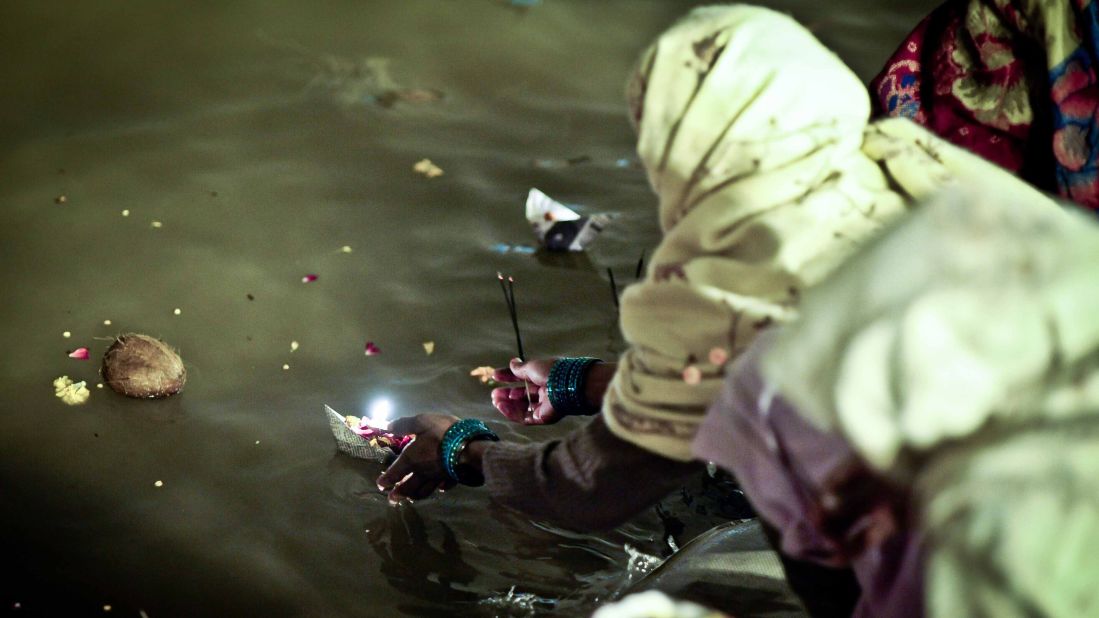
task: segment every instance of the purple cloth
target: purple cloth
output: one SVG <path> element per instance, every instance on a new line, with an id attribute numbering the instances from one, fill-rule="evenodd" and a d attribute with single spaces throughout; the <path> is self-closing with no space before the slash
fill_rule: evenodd
<path id="1" fill-rule="evenodd" d="M 774 333 L 764 333 L 737 359 L 718 398 L 710 408 L 693 444 L 695 457 L 714 462 L 734 475 L 761 517 L 780 532 L 780 551 L 792 558 L 809 560 L 830 566 L 852 566 L 863 592 L 854 616 L 923 616 L 923 606 L 920 538 L 907 515 L 897 516 L 893 496 L 878 490 L 886 485 L 869 471 L 841 436 L 816 429 L 782 398 L 769 392 L 759 370 L 759 362 L 774 339 Z"/>

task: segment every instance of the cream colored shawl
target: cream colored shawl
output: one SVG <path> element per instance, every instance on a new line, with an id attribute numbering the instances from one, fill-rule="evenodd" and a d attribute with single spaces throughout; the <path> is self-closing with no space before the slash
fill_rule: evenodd
<path id="1" fill-rule="evenodd" d="M 841 270 L 806 295 L 800 320 L 784 328 L 763 365 L 768 382 L 812 422 L 844 436 L 871 466 L 912 493 L 926 547 L 926 605 L 930 616 L 1099 616 L 1099 553 L 1099 321 L 1095 315 L 1099 302 L 1099 228 L 1094 219 L 1054 207 L 993 183 L 948 191 L 846 263 Z"/>
<path id="2" fill-rule="evenodd" d="M 677 461 L 691 459 L 690 444 L 705 411 L 723 381 L 723 357 L 735 356 L 767 325 L 792 319 L 801 291 L 821 279 L 882 227 L 905 212 L 908 204 L 949 182 L 985 178 L 1043 200 L 1036 192 L 986 161 L 947 144 L 905 120 L 896 119 L 868 125 L 869 99 L 862 83 L 843 63 L 791 18 L 766 9 L 744 6 L 698 8 L 665 33 L 643 56 L 628 93 L 639 136 L 638 151 L 659 200 L 659 221 L 665 236 L 652 257 L 644 280 L 626 289 L 621 302 L 621 326 L 628 346 L 604 401 L 604 417 L 612 432 L 626 440 Z"/>

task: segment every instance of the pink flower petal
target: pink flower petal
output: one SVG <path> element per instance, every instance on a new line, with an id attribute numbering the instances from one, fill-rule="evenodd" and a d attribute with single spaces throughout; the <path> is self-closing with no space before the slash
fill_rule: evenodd
<path id="1" fill-rule="evenodd" d="M 379 347 L 375 345 L 375 343 L 371 341 L 367 341 L 365 345 L 365 355 L 370 356 L 377 355 L 381 353 L 381 351 Z"/>
<path id="2" fill-rule="evenodd" d="M 715 347 L 710 350 L 709 355 L 710 363 L 716 366 L 724 365 L 728 359 L 728 353 L 723 348 Z"/>
<path id="3" fill-rule="evenodd" d="M 317 280 L 319 275 L 313 274 L 307 274 L 302 277 L 302 283 L 309 283 Z"/>
<path id="4" fill-rule="evenodd" d="M 89 360 L 89 350 L 85 347 L 80 347 L 68 354 L 68 357 L 81 360 Z"/>
<path id="5" fill-rule="evenodd" d="M 682 377 L 685 383 L 692 386 L 700 384 L 702 377 L 701 369 L 694 365 L 690 365 L 683 370 Z"/>

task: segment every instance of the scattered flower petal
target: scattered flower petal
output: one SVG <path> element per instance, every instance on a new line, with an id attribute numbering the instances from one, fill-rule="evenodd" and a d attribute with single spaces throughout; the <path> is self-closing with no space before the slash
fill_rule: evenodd
<path id="1" fill-rule="evenodd" d="M 104 388 L 104 384 L 102 383 L 97 383 L 96 387 L 99 389 L 100 389 Z"/>
<path id="2" fill-rule="evenodd" d="M 307 274 L 302 277 L 301 281 L 304 283 L 308 283 L 316 281 L 318 279 L 318 275 L 314 274 Z"/>
<path id="3" fill-rule="evenodd" d="M 181 315 L 181 313 L 182 313 L 180 308 L 176 308 L 173 310 L 173 314 L 177 316 Z"/>
<path id="4" fill-rule="evenodd" d="M 281 368 L 285 371 L 290 369 L 290 368 L 289 364 L 284 364 Z"/>
<path id="5" fill-rule="evenodd" d="M 725 364 L 729 357 L 728 353 L 725 349 L 718 347 L 713 347 L 709 353 L 709 359 L 710 363 L 716 366 L 721 366 Z"/>
<path id="6" fill-rule="evenodd" d="M 343 253 L 347 254 L 352 253 L 353 249 L 349 246 L 344 245 L 346 246 L 341 247 L 340 251 Z"/>
<path id="7" fill-rule="evenodd" d="M 57 196 L 54 200 L 56 204 L 65 204 L 67 201 L 67 196 L 63 194 Z"/>
<path id="8" fill-rule="evenodd" d="M 683 369 L 682 378 L 685 383 L 692 386 L 700 384 L 702 377 L 701 371 L 696 365 L 691 365 Z"/>
<path id="9" fill-rule="evenodd" d="M 113 322 L 109 319 L 105 319 L 102 323 L 106 326 L 110 326 L 112 323 Z"/>
<path id="10" fill-rule="evenodd" d="M 110 605 L 104 605 L 103 607 L 103 611 L 105 612 L 109 612 L 112 610 L 112 606 Z"/>
<path id="11" fill-rule="evenodd" d="M 435 178 L 444 175 L 444 171 L 430 160 L 425 158 L 413 165 L 413 170 L 429 178 Z"/>
<path id="12" fill-rule="evenodd" d="M 53 385 L 55 389 L 55 396 L 59 398 L 68 405 L 79 405 L 84 403 L 90 398 L 90 392 L 83 381 L 75 383 L 67 376 L 61 376 L 53 381 Z"/>
<path id="13" fill-rule="evenodd" d="M 476 377 L 480 379 L 481 383 L 486 384 L 490 382 L 495 372 L 495 368 L 491 366 L 481 366 L 475 368 L 470 372 L 470 376 Z"/>
<path id="14" fill-rule="evenodd" d="M 69 357 L 80 360 L 89 360 L 89 352 L 88 348 L 84 347 L 80 347 L 73 351 L 68 354 Z"/>
<path id="15" fill-rule="evenodd" d="M 130 210 L 128 209 L 124 209 L 121 211 L 121 215 L 124 217 L 128 217 L 130 214 Z"/>
<path id="16" fill-rule="evenodd" d="M 371 356 L 380 354 L 381 352 L 380 348 L 372 341 L 368 341 L 365 345 L 365 356 Z"/>
<path id="17" fill-rule="evenodd" d="M 290 349 L 291 351 L 292 352 L 296 351 L 299 347 L 299 343 L 296 341 L 291 341 L 290 345 Z"/>
<path id="18" fill-rule="evenodd" d="M 259 439 L 258 441 L 257 439 L 255 442 L 256 445 L 259 445 L 260 443 Z"/>
<path id="19" fill-rule="evenodd" d="M 154 482 L 154 486 L 157 487 L 161 487 L 164 485 L 163 481 L 159 480 L 158 480 Z"/>
<path id="20" fill-rule="evenodd" d="M 433 354 L 435 347 L 435 341 L 427 341 L 422 344 L 425 351 L 427 355 Z"/>
<path id="21" fill-rule="evenodd" d="M 69 331 L 64 331 L 61 335 L 65 338 L 70 338 L 71 336 L 71 332 Z"/>
<path id="22" fill-rule="evenodd" d="M 158 228 L 158 229 L 163 227 L 163 223 L 161 221 L 155 220 L 151 222 L 151 227 L 154 228 Z"/>

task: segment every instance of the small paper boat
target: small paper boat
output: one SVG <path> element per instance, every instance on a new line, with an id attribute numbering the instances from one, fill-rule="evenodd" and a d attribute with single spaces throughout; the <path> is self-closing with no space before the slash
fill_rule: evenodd
<path id="1" fill-rule="evenodd" d="M 375 436 L 364 436 L 359 434 L 348 425 L 348 418 L 333 409 L 329 405 L 324 405 L 325 414 L 328 420 L 330 429 L 335 439 L 338 451 L 355 458 L 384 463 L 398 453 L 410 439 L 402 436 L 396 436 L 383 432 L 377 431 Z M 377 430 L 367 429 L 367 433 L 373 433 Z"/>
<path id="2" fill-rule="evenodd" d="M 549 197 L 537 189 L 530 189 L 526 204 L 526 216 L 539 240 L 550 251 L 583 251 L 598 235 L 610 220 L 608 215 L 582 216 L 573 210 Z"/>

